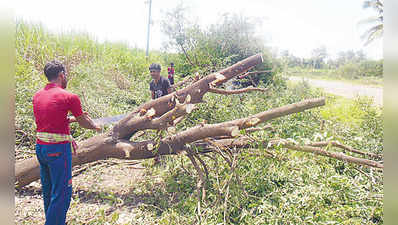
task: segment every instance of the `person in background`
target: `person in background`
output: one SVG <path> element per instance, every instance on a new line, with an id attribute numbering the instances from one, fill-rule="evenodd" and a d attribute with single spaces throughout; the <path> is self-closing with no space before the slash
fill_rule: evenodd
<path id="1" fill-rule="evenodd" d="M 40 165 L 40 175 L 44 205 L 45 216 L 46 220 L 45 225 L 65 225 L 66 215 L 70 205 L 72 190 L 72 179 L 71 175 L 72 161 L 72 152 L 76 155 L 77 146 L 70 133 L 69 123 L 74 122 L 78 122 L 81 127 L 101 131 L 100 127 L 94 124 L 88 114 L 83 112 L 81 106 L 81 102 L 78 96 L 65 90 L 67 86 L 67 74 L 64 65 L 58 61 L 54 60 L 46 64 L 44 68 L 44 73 L 47 78 L 49 83 L 42 89 L 36 92 L 33 98 L 33 109 L 36 126 L 37 126 L 36 155 Z M 72 113 L 74 117 L 68 117 L 68 112 Z"/>
<path id="2" fill-rule="evenodd" d="M 160 97 L 164 96 L 172 92 L 172 89 L 169 80 L 160 75 L 161 69 L 161 65 L 156 63 L 152 63 L 149 67 L 150 74 L 152 78 L 152 80 L 150 83 L 150 88 L 152 99 L 156 99 Z M 156 155 L 154 159 L 154 163 L 155 165 L 159 163 L 160 163 L 160 156 Z"/>
<path id="3" fill-rule="evenodd" d="M 171 61 L 170 66 L 168 69 L 168 78 L 171 85 L 174 85 L 174 73 L 175 75 L 174 63 L 172 62 Z"/>
<path id="4" fill-rule="evenodd" d="M 152 95 L 152 99 L 156 99 L 160 97 L 164 96 L 172 92 L 171 86 L 169 80 L 165 78 L 160 75 L 161 69 L 161 68 L 160 64 L 154 63 L 152 63 L 149 67 L 150 74 L 152 78 L 152 80 L 150 83 L 150 90 Z"/>

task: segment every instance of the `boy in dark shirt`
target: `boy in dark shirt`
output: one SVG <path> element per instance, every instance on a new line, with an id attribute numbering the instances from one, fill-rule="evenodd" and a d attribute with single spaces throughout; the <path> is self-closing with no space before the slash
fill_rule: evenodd
<path id="1" fill-rule="evenodd" d="M 160 64 L 152 63 L 149 68 L 150 72 L 150 76 L 151 75 L 153 80 L 150 83 L 150 88 L 152 96 L 152 99 L 156 99 L 160 97 L 164 96 L 172 92 L 172 89 L 168 79 L 161 76 L 160 75 L 161 68 Z M 160 163 L 160 159 L 159 155 L 156 155 L 154 159 L 154 164 L 158 164 Z"/>
<path id="2" fill-rule="evenodd" d="M 161 67 L 160 64 L 152 63 L 149 68 L 150 72 L 150 76 L 151 75 L 153 80 L 150 83 L 150 89 L 152 93 L 152 99 L 155 99 L 166 95 L 172 92 L 171 86 L 168 79 L 164 78 L 165 77 L 160 76 Z"/>

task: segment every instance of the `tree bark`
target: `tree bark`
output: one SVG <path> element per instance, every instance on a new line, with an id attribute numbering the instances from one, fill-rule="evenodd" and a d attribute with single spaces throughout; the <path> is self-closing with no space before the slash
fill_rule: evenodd
<path id="1" fill-rule="evenodd" d="M 185 149 L 185 145 L 190 143 L 210 137 L 225 136 L 235 137 L 239 135 L 239 130 L 255 126 L 259 124 L 275 118 L 320 106 L 325 104 L 325 98 L 307 100 L 256 114 L 248 117 L 216 124 L 202 124 L 173 135 L 165 137 L 158 142 L 151 140 L 140 142 L 132 142 L 124 139 L 120 139 L 115 142 L 109 134 L 99 135 L 91 138 L 79 143 L 79 152 L 77 156 L 72 158 L 72 166 L 79 165 L 107 158 L 132 159 L 136 160 L 150 158 L 154 157 L 158 154 L 163 155 L 175 154 Z M 15 173 L 18 188 L 24 186 L 38 179 L 39 177 L 39 165 L 35 157 L 16 164 Z M 224 141 L 226 145 L 229 141 Z M 161 119 L 156 118 L 152 121 Z"/>
<path id="2" fill-rule="evenodd" d="M 212 88 L 209 89 L 209 92 L 214 93 L 226 95 L 237 94 L 245 93 L 253 91 L 258 91 L 265 92 L 269 90 L 268 88 L 263 88 L 247 87 L 248 88 L 244 88 L 235 90 L 228 90 Z"/>
<path id="3" fill-rule="evenodd" d="M 382 164 L 378 162 L 366 159 L 358 158 L 346 155 L 342 153 L 338 152 L 332 152 L 326 151 L 320 148 L 309 146 L 300 146 L 289 143 L 284 143 L 283 146 L 290 149 L 304 152 L 308 152 L 328 157 L 337 159 L 348 162 L 353 163 L 360 165 L 365 165 L 369 167 L 373 167 L 382 169 L 384 168 L 383 164 Z"/>
<path id="4" fill-rule="evenodd" d="M 373 153 L 360 151 L 353 148 L 352 147 L 341 144 L 335 141 L 331 141 L 327 142 L 319 142 L 311 143 L 310 146 L 317 147 L 324 147 L 329 145 L 341 148 L 347 151 L 348 151 L 359 154 L 366 156 L 369 156 L 375 158 L 381 158 L 381 156 Z"/>

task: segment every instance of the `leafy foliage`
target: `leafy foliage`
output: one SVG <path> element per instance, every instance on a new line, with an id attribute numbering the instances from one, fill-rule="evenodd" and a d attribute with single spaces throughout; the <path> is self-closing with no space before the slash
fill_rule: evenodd
<path id="1" fill-rule="evenodd" d="M 383 15 L 384 9 L 384 5 L 383 0 L 365 0 L 363 4 L 363 8 L 371 8 L 375 10 L 377 14 L 377 16 L 373 17 L 371 17 L 360 22 L 365 23 L 371 24 L 373 23 L 372 27 L 367 30 L 361 37 L 365 42 L 365 46 L 369 44 L 376 39 L 382 37 L 384 30 Z"/>
<path id="2" fill-rule="evenodd" d="M 306 74 L 315 78 L 327 78 L 344 79 L 353 81 L 358 80 L 379 80 L 383 78 L 383 59 L 377 60 L 372 60 L 367 58 L 363 51 L 354 51 L 350 50 L 346 51 L 342 51 L 338 53 L 338 57 L 334 59 L 328 58 L 326 48 L 318 48 L 313 50 L 313 57 L 308 59 L 304 58 L 300 58 L 290 54 L 287 50 L 281 53 L 280 60 L 284 67 L 284 72 L 289 73 L 295 73 Z"/>
<path id="3" fill-rule="evenodd" d="M 264 40 L 255 35 L 255 28 L 260 23 L 253 18 L 246 17 L 242 15 L 232 14 L 225 14 L 220 18 L 219 23 L 213 24 L 206 28 L 202 28 L 198 25 L 188 20 L 186 15 L 189 10 L 182 5 L 180 5 L 166 13 L 162 22 L 162 31 L 168 36 L 167 49 L 178 50 L 179 54 L 173 60 L 177 61 L 176 70 L 181 72 L 183 77 L 189 74 L 193 74 L 198 71 L 203 74 L 214 72 L 233 64 L 257 53 L 262 53 L 264 58 L 264 63 L 256 66 L 255 69 L 261 71 L 275 69 L 268 73 L 261 73 L 258 75 L 251 76 L 255 85 L 261 81 L 266 84 L 281 68 L 272 68 L 276 65 L 268 50 L 264 45 Z M 253 84 L 246 80 L 239 82 L 242 86 L 247 86 Z"/>

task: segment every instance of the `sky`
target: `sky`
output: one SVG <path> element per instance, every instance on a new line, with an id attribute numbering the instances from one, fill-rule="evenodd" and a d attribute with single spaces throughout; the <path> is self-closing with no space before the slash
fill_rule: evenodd
<path id="1" fill-rule="evenodd" d="M 236 13 L 256 18 L 262 22 L 256 33 L 266 41 L 266 45 L 277 51 L 288 50 L 291 54 L 301 57 L 310 57 L 313 49 L 324 45 L 332 57 L 336 56 L 337 52 L 351 50 L 357 51 L 362 49 L 369 58 L 378 59 L 383 57 L 382 39 L 378 40 L 365 47 L 360 38 L 361 34 L 370 26 L 358 23 L 362 20 L 376 15 L 372 9 L 362 9 L 363 0 L 247 0 L 243 1 L 229 0 L 152 0 L 152 22 L 150 30 L 150 50 L 161 49 L 166 38 L 160 30 L 160 22 L 165 11 L 175 7 L 182 1 L 188 8 L 188 14 L 190 19 L 205 27 L 218 22 L 224 13 Z M 41 23 L 49 30 L 55 32 L 81 31 L 89 33 L 99 41 L 122 41 L 134 47 L 146 48 L 147 29 L 149 7 L 148 0 L 117 0 L 107 1 L 73 0 L 64 1 L 60 0 L 42 0 L 38 1 L 26 0 L 9 0 L 4 7 L 12 9 L 16 18 L 35 23 Z"/>

